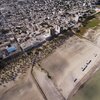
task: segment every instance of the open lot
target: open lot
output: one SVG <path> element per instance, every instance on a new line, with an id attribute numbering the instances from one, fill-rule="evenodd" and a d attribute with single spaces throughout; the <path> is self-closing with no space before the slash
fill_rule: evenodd
<path id="1" fill-rule="evenodd" d="M 100 47 L 100 28 L 99 26 L 96 30 L 94 29 L 89 29 L 84 35 L 85 39 L 86 38 L 95 44 L 99 47 Z"/>
<path id="2" fill-rule="evenodd" d="M 1 95 L 1 93 L 0 94 L 0 100 L 45 100 L 42 94 L 41 95 L 41 91 L 40 91 L 38 86 L 37 85 L 35 81 L 30 74 L 26 76 L 28 77 L 23 80 L 21 80 L 15 83 L 17 84 L 13 85 L 13 87 L 12 87 L 6 91 Z M 1 92 L 3 91 L 0 91 L 0 93 Z"/>
<path id="3" fill-rule="evenodd" d="M 100 70 L 98 71 L 97 71 L 93 77 L 85 84 L 84 83 L 84 87 L 79 90 L 75 96 L 73 96 L 71 100 L 100 100 Z"/>
<path id="4" fill-rule="evenodd" d="M 86 77 L 87 80 L 86 73 L 87 75 L 90 71 L 90 70 L 94 68 L 93 72 L 94 71 L 96 70 L 95 67 L 96 65 L 98 68 L 98 62 L 100 62 L 100 51 L 99 47 L 95 46 L 95 44 L 85 39 L 80 38 L 76 36 L 73 36 L 66 40 L 65 43 L 58 48 L 50 55 L 46 58 L 40 62 L 31 70 L 27 73 L 27 77 L 23 80 L 21 80 L 8 90 L 3 93 L 1 91 L 0 96 L 0 100 L 56 100 L 63 100 L 68 99 L 70 94 L 74 95 L 72 93 L 74 89 L 79 88 L 78 86 L 77 88 L 77 84 L 81 82 L 83 77 Z M 32 73 L 29 72 L 31 71 Z"/>
<path id="5" fill-rule="evenodd" d="M 93 77 L 92 75 L 92 77 L 88 82 L 84 84 L 76 94 L 77 95 L 75 95 L 70 99 L 73 100 L 100 100 L 100 70 L 98 70 L 94 75 Z M 96 16 L 98 16 L 99 22 L 99 26 L 97 26 L 97 27 L 93 29 L 89 29 L 84 35 L 84 37 L 88 39 L 90 41 L 97 45 L 99 48 L 100 46 L 100 13 Z M 98 67 L 100 67 L 99 65 Z"/>
<path id="6" fill-rule="evenodd" d="M 81 39 L 75 36 L 73 36 L 68 40 L 59 48 L 52 54 L 47 58 L 43 60 L 40 64 L 41 67 L 48 72 L 51 77 L 51 78 L 56 86 L 60 91 L 65 98 L 67 99 L 69 95 L 77 84 L 89 71 L 91 69 L 95 66 L 100 59 L 100 52 L 99 48 L 95 46 L 95 45 L 88 41 L 83 39 Z"/>
<path id="7" fill-rule="evenodd" d="M 84 83 L 84 81 L 82 81 L 82 78 L 86 76 L 90 71 L 90 70 L 94 68 L 94 69 L 92 72 L 96 70 L 96 65 L 99 69 L 98 65 L 99 66 L 98 62 L 100 61 L 100 51 L 99 47 L 95 46 L 95 44 L 85 39 L 77 37 L 78 36 L 73 36 L 66 40 L 65 43 L 58 48 L 50 55 L 46 58 L 41 61 L 42 62 L 37 63 L 37 65 L 33 67 L 33 70 L 30 69 L 30 70 L 27 75 L 27 77 L 23 80 L 21 80 L 8 90 L 3 93 L 0 96 L 0 100 L 56 100 L 66 100 L 70 97 L 69 96 L 73 95 L 74 89 L 77 90 L 77 84 L 82 83 Z"/>

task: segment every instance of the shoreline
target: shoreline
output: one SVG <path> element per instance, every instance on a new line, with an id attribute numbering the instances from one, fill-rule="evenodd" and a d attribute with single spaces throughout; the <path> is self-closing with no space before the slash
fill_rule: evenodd
<path id="1" fill-rule="evenodd" d="M 100 61 L 98 62 L 98 65 L 95 65 L 95 67 L 93 67 L 91 70 L 89 70 L 89 72 L 77 84 L 72 91 L 70 94 L 68 98 L 68 100 L 71 100 L 72 97 L 77 93 L 77 91 L 81 89 L 81 86 L 83 86 L 88 80 L 90 80 L 91 77 L 93 77 L 95 73 L 96 73 L 97 71 L 100 70 L 100 67 L 98 68 L 98 66 L 100 66 Z M 99 69 L 97 70 L 97 69 Z"/>

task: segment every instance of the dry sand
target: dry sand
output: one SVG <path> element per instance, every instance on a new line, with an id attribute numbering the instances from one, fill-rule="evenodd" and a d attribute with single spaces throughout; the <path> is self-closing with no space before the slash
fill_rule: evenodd
<path id="1" fill-rule="evenodd" d="M 84 76 L 93 68 L 99 65 L 97 65 L 100 60 L 100 48 L 94 45 L 96 44 L 93 43 L 88 41 L 88 40 L 80 38 L 76 36 L 72 36 L 74 37 L 71 37 L 59 48 L 55 50 L 55 52 L 50 55 L 45 59 L 43 60 L 34 67 L 33 70 L 30 69 L 27 74 L 25 78 L 21 80 L 21 79 L 17 82 L 11 87 L 11 85 L 8 86 L 11 88 L 6 90 L 6 87 L 2 87 L 5 88 L 5 91 L 0 91 L 0 100 L 67 100 L 70 94 Z M 85 69 L 84 70 L 84 71 L 81 70 Z"/>
<path id="2" fill-rule="evenodd" d="M 23 80 L 21 80 L 14 85 L 12 85 L 14 86 L 2 94 L 2 96 L 0 96 L 0 100 L 45 100 L 42 94 L 41 95 L 41 91 L 40 91 L 38 86 L 37 85 L 35 81 L 32 77 L 30 73 L 29 73 L 25 79 Z"/>
<path id="3" fill-rule="evenodd" d="M 47 73 L 46 72 L 41 70 L 42 69 L 36 68 L 33 69 L 33 74 L 40 87 L 45 95 L 47 100 L 64 100 L 63 96 L 62 96 L 58 90 L 56 88 L 51 79 L 49 79 Z"/>
<path id="4" fill-rule="evenodd" d="M 52 54 L 47 58 L 40 63 L 41 67 L 44 69 L 48 72 L 57 88 L 59 89 L 63 96 L 67 99 L 69 95 L 74 88 L 77 83 L 82 79 L 89 70 L 95 66 L 100 59 L 100 49 L 93 44 L 88 41 L 83 39 L 81 39 L 77 38 L 79 37 L 73 36 L 65 43 Z M 87 67 L 83 72 L 82 70 L 87 66 Z"/>
<path id="5" fill-rule="evenodd" d="M 84 37 L 90 41 L 95 44 L 99 47 L 100 47 L 100 27 L 96 28 L 98 29 L 90 29 L 85 33 L 83 37 Z"/>

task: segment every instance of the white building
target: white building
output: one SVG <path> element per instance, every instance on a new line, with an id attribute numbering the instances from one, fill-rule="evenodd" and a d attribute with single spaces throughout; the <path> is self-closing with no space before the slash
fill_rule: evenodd
<path id="1" fill-rule="evenodd" d="M 55 26 L 55 32 L 56 30 L 55 34 L 58 35 L 61 31 L 61 30 L 60 26 L 56 25 Z"/>

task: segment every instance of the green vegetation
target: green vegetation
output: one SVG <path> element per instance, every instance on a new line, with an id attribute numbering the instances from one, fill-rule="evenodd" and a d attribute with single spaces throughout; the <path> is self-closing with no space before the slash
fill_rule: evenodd
<path id="1" fill-rule="evenodd" d="M 96 73 L 95 74 L 84 86 L 84 87 L 79 90 L 75 96 L 73 96 L 71 100 L 100 100 L 100 70 Z"/>
<path id="2" fill-rule="evenodd" d="M 100 70 L 97 72 L 96 72 L 94 76 L 86 83 L 82 86 L 81 86 L 80 90 L 76 93 L 77 94 L 73 96 L 71 100 L 100 100 Z M 80 28 L 80 32 L 78 34 L 82 36 L 89 28 L 93 28 L 94 30 L 99 27 L 100 27 L 100 13 L 99 13 L 94 16 L 96 17 L 92 19 L 87 22 L 87 24 L 86 24 L 82 27 Z"/>
<path id="3" fill-rule="evenodd" d="M 95 18 L 91 20 L 87 23 L 86 28 L 87 29 L 95 27 L 99 25 L 100 21 L 99 19 Z"/>
<path id="4" fill-rule="evenodd" d="M 99 13 L 97 14 L 96 14 L 94 18 L 88 21 L 85 27 L 86 27 L 86 29 L 97 27 L 99 24 L 100 26 L 100 13 Z"/>
<path id="5" fill-rule="evenodd" d="M 80 26 L 80 31 L 77 32 L 77 35 L 81 36 L 84 35 L 84 34 L 88 29 L 98 27 L 100 24 L 100 13 L 96 14 L 94 18 L 90 20 L 85 21 L 83 26 L 81 28 Z"/>

